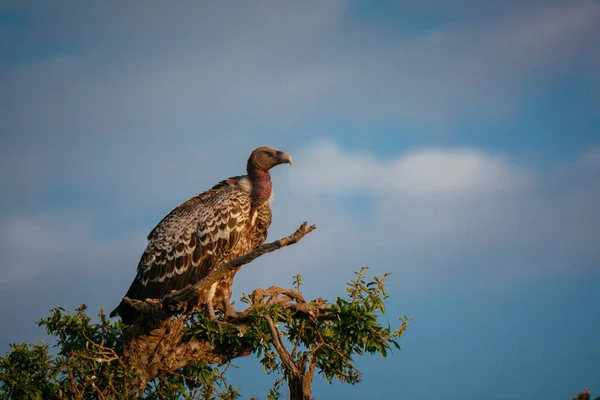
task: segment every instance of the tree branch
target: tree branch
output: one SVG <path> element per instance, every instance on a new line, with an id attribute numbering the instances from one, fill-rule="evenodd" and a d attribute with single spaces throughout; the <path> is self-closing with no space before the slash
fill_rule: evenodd
<path id="1" fill-rule="evenodd" d="M 283 344 L 281 338 L 280 333 L 275 324 L 271 316 L 265 313 L 264 318 L 267 322 L 269 328 L 273 339 L 273 344 L 286 368 L 293 376 L 298 377 L 302 375 L 301 371 L 298 369 L 289 353 Z"/>
<path id="2" fill-rule="evenodd" d="M 136 370 L 137 374 L 129 384 L 129 394 L 133 396 L 141 396 L 148 382 L 157 377 L 185 367 L 192 362 L 200 360 L 210 364 L 223 364 L 235 358 L 250 355 L 252 348 L 242 346 L 214 345 L 207 340 L 199 339 L 182 340 L 187 315 L 159 322 L 157 327 L 141 335 L 133 331 L 125 348 L 126 363 Z M 285 309 L 293 310 L 295 318 L 301 318 L 312 321 L 329 318 L 329 309 L 325 300 L 319 298 L 308 302 L 296 291 L 273 286 L 267 289 L 256 289 L 251 295 L 254 303 L 239 314 L 239 318 L 229 321 L 227 325 L 244 331 L 250 322 L 248 318 L 259 303 L 268 307 L 276 304 Z M 302 390 L 309 390 L 311 384 L 305 381 L 314 373 L 314 364 L 306 374 L 293 360 L 283 343 L 280 334 L 273 319 L 268 313 L 264 317 L 268 325 L 272 338 L 272 342 L 286 368 Z"/>
<path id="3" fill-rule="evenodd" d="M 149 333 L 132 339 L 125 347 L 126 364 L 136 371 L 136 376 L 128 383 L 129 394 L 135 397 L 141 396 L 149 381 L 153 379 L 184 367 L 194 361 L 203 361 L 210 364 L 223 364 L 234 358 L 250 355 L 251 349 L 247 348 L 235 348 L 228 346 L 216 346 L 204 340 L 182 340 L 185 328 L 185 316 L 161 322 L 159 327 L 154 329 Z"/>
<path id="4" fill-rule="evenodd" d="M 302 239 L 305 235 L 316 229 L 315 225 L 308 226 L 306 221 L 292 234 L 273 242 L 264 244 L 251 251 L 224 264 L 218 269 L 212 272 L 200 281 L 194 284 L 168 294 L 162 300 L 152 299 L 146 299 L 146 301 L 131 299 L 127 297 L 122 297 L 126 303 L 139 311 L 148 319 L 152 321 L 161 321 L 185 309 L 187 302 L 199 296 L 201 291 L 209 289 L 216 282 L 217 282 L 231 272 L 238 269 L 263 255 L 296 243 Z"/>

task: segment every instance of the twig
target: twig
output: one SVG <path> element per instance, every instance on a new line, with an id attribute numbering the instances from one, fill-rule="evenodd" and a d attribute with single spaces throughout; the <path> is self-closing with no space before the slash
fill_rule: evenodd
<path id="1" fill-rule="evenodd" d="M 301 335 L 304 329 L 304 326 L 306 321 L 302 319 L 301 324 L 299 330 L 300 333 L 296 339 L 291 354 L 292 357 L 295 357 L 296 352 L 300 342 Z"/>
<path id="2" fill-rule="evenodd" d="M 302 317 L 311 319 L 320 318 L 329 318 L 325 314 L 329 309 L 328 305 L 324 299 L 320 298 L 307 302 L 301 294 L 291 289 L 285 289 L 275 286 L 265 289 L 258 288 L 254 290 L 250 296 L 254 300 L 254 304 L 263 302 L 265 306 L 270 306 L 276 304 L 284 308 L 294 311 L 296 317 Z M 242 320 L 248 317 L 252 311 L 252 307 L 249 307 L 245 310 L 238 313 L 238 320 Z"/>
<path id="3" fill-rule="evenodd" d="M 120 357 L 115 351 L 114 349 L 96 343 L 90 338 L 86 335 L 85 331 L 82 331 L 82 334 L 86 340 L 94 346 L 99 348 L 98 353 L 106 357 L 107 353 L 112 355 L 112 357 L 105 358 L 85 356 L 85 355 L 73 352 L 73 354 L 79 357 L 86 358 L 100 363 L 105 362 L 111 362 L 118 359 L 120 365 L 125 369 L 126 368 Z M 104 337 L 102 340 L 104 341 Z"/>
<path id="4" fill-rule="evenodd" d="M 273 320 L 270 315 L 266 314 L 265 313 L 264 317 L 267 322 L 273 338 L 273 342 L 274 346 L 278 353 L 282 361 L 286 365 L 287 370 L 291 372 L 293 376 L 300 377 L 302 374 L 293 361 L 289 353 L 283 344 L 280 335 L 279 331 L 275 325 Z"/>
<path id="5" fill-rule="evenodd" d="M 181 374 L 177 373 L 173 371 L 165 370 L 161 369 L 160 371 L 165 373 L 179 377 L 185 379 L 189 380 L 199 385 L 201 385 L 204 383 L 200 381 L 191 377 Z"/>

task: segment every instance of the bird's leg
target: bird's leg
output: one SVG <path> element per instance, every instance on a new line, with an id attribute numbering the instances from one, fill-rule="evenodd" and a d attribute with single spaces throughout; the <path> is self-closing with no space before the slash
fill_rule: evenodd
<path id="1" fill-rule="evenodd" d="M 228 298 L 224 298 L 222 303 L 224 312 L 227 319 L 237 319 L 239 316 L 238 312 L 235 309 Z"/>
<path id="2" fill-rule="evenodd" d="M 216 321 L 217 319 L 216 317 L 213 303 L 214 295 L 217 284 L 213 284 L 209 290 L 208 296 L 208 300 L 206 304 L 209 317 L 211 320 Z"/>
<path id="3" fill-rule="evenodd" d="M 209 319 L 214 321 L 217 320 L 212 301 L 212 299 L 206 303 Z"/>

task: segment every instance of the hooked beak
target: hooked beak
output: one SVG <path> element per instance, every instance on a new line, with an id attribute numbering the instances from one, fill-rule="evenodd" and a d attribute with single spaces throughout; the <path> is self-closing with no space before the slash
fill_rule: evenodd
<path id="1" fill-rule="evenodd" d="M 290 154 L 286 152 L 282 152 L 278 151 L 277 154 L 278 159 L 280 164 L 287 163 L 291 165 L 292 163 L 292 158 Z"/>

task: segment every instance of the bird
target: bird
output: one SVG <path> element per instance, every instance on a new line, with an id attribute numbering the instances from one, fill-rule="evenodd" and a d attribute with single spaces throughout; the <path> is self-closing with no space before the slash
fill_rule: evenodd
<path id="1" fill-rule="evenodd" d="M 269 169 L 281 164 L 293 164 L 290 154 L 265 145 L 252 150 L 247 162 L 246 175 L 234 176 L 221 181 L 210 189 L 184 202 L 167 214 L 147 235 L 147 245 L 138 264 L 135 277 L 125 296 L 129 298 L 143 301 L 150 298 L 160 299 L 170 292 L 198 282 L 225 263 L 248 252 L 265 242 L 272 217 L 270 203 L 274 194 Z M 236 312 L 230 302 L 231 291 L 235 270 L 200 294 L 193 308 L 204 304 L 208 305 L 209 315 L 214 319 L 214 309 L 223 310 L 228 316 Z M 120 316 L 123 324 L 134 325 L 141 313 L 123 300 L 111 313 L 111 317 Z"/>

